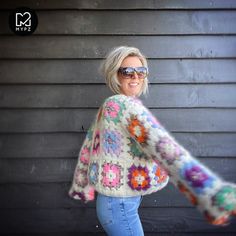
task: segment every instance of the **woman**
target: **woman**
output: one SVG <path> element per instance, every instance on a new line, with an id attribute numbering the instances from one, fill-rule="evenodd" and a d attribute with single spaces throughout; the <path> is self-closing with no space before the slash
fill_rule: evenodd
<path id="1" fill-rule="evenodd" d="M 138 98 L 141 94 L 145 94 L 148 89 L 148 70 L 146 58 L 137 48 L 122 46 L 114 49 L 108 54 L 102 65 L 102 70 L 109 88 L 116 94 L 106 99 L 100 108 L 88 132 L 79 154 L 78 160 L 69 194 L 72 198 L 82 200 L 86 202 L 94 200 L 95 191 L 98 193 L 96 203 L 97 216 L 106 233 L 113 236 L 119 235 L 144 235 L 143 230 L 138 213 L 138 209 L 142 196 L 155 192 L 165 187 L 170 179 L 180 191 L 188 197 L 194 205 L 198 207 L 210 223 L 218 225 L 224 225 L 229 221 L 229 217 L 236 213 L 236 188 L 234 184 L 225 182 L 195 158 L 182 146 L 177 142 L 142 103 Z"/>

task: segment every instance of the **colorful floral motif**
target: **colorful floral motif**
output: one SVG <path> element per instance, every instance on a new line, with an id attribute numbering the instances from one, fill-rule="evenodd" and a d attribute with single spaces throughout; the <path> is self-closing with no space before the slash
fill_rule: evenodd
<path id="1" fill-rule="evenodd" d="M 143 104 L 141 100 L 139 98 L 135 97 L 128 97 L 128 99 L 129 99 L 131 103 L 133 103 L 143 106 Z"/>
<path id="2" fill-rule="evenodd" d="M 103 137 L 103 148 L 105 153 L 108 154 L 116 154 L 114 155 L 119 156 L 121 151 L 121 139 L 122 137 L 120 133 L 116 131 L 104 130 Z"/>
<path id="3" fill-rule="evenodd" d="M 87 200 L 85 196 L 84 192 L 80 192 L 74 191 L 70 194 L 74 199 L 80 199 L 85 202 Z"/>
<path id="4" fill-rule="evenodd" d="M 118 188 L 121 186 L 121 171 L 122 167 L 119 165 L 111 163 L 105 163 L 102 167 L 102 180 L 101 180 L 104 187 L 115 188 L 117 189 Z"/>
<path id="5" fill-rule="evenodd" d="M 229 215 L 227 214 L 217 218 L 217 217 L 211 215 L 209 211 L 207 210 L 206 209 L 203 213 L 206 218 L 206 220 L 210 223 L 214 225 L 219 225 L 223 226 L 221 225 L 225 226 L 229 224 Z"/>
<path id="6" fill-rule="evenodd" d="M 90 186 L 87 186 L 82 189 L 84 190 L 79 191 L 70 189 L 72 190 L 69 191 L 69 195 L 75 199 L 79 199 L 85 202 L 91 201 L 94 200 L 95 194 L 94 188 Z"/>
<path id="7" fill-rule="evenodd" d="M 184 167 L 179 171 L 181 171 L 181 175 L 190 185 L 194 190 L 197 193 L 203 193 L 207 187 L 212 187 L 213 183 L 215 179 L 207 174 L 204 170 L 197 162 L 193 161 L 185 163 Z"/>
<path id="8" fill-rule="evenodd" d="M 132 116 L 130 120 L 128 120 L 129 124 L 128 125 L 128 130 L 131 136 L 132 137 L 140 144 L 142 145 L 147 144 L 148 133 L 146 129 L 142 123 L 138 120 L 136 116 Z"/>
<path id="9" fill-rule="evenodd" d="M 128 151 L 131 156 L 134 157 L 139 157 L 139 158 L 145 155 L 144 154 L 138 147 L 137 144 L 133 138 L 129 137 L 128 140 L 129 138 L 130 143 L 128 144 L 130 148 L 130 150 Z"/>
<path id="10" fill-rule="evenodd" d="M 212 199 L 212 204 L 213 206 L 217 206 L 220 210 L 232 211 L 236 210 L 236 188 L 234 188 L 230 186 L 224 186 L 223 188 L 218 191 Z"/>
<path id="11" fill-rule="evenodd" d="M 93 145 L 93 148 L 92 153 L 95 154 L 99 154 L 100 152 L 100 132 L 97 130 L 95 133 Z"/>
<path id="12" fill-rule="evenodd" d="M 153 178 L 156 180 L 157 184 L 158 185 L 166 181 L 166 180 L 168 176 L 166 171 L 157 163 L 154 165 L 153 166 L 152 173 L 153 173 L 155 177 Z"/>
<path id="13" fill-rule="evenodd" d="M 89 159 L 90 155 L 89 157 L 90 152 L 89 148 L 86 146 L 84 146 L 81 151 L 80 156 L 80 160 L 83 164 L 87 165 L 89 163 Z"/>
<path id="14" fill-rule="evenodd" d="M 94 123 L 88 131 L 79 162 L 70 192 L 74 198 L 87 200 L 92 199 L 94 191 L 85 188 L 93 186 L 90 183 L 94 184 L 97 191 L 105 192 L 109 195 L 118 196 L 134 196 L 138 193 L 145 195 L 158 190 L 166 184 L 158 184 L 168 179 L 158 166 L 151 165 L 152 161 L 158 159 L 161 166 L 164 166 L 172 180 L 178 186 L 179 190 L 183 193 L 191 200 L 192 204 L 196 205 L 212 224 L 221 225 L 229 222 L 230 215 L 236 215 L 236 188 L 219 177 L 209 170 L 182 147 L 175 140 L 160 124 L 142 104 L 129 97 L 122 95 L 118 95 L 107 99 L 105 104 L 99 112 L 97 118 L 101 118 L 102 124 Z M 104 133 L 104 129 L 114 130 L 118 131 L 122 136 L 122 151 L 118 147 L 117 140 L 120 141 L 114 133 L 105 137 Z M 136 157 L 143 157 L 141 152 L 145 152 L 150 161 L 140 160 Z M 105 154 L 110 153 L 117 155 L 122 152 L 122 158 L 115 158 Z M 91 160 L 89 160 L 88 149 L 92 150 Z M 104 165 L 96 164 L 97 160 L 102 161 Z M 95 129 L 100 127 L 100 133 Z M 100 148 L 100 138 L 103 143 Z M 124 160 L 131 163 L 127 169 L 128 164 Z M 124 188 L 120 187 L 125 183 Z M 150 143 L 150 147 L 146 146 Z"/>
<path id="15" fill-rule="evenodd" d="M 187 187 L 182 184 L 183 183 L 178 182 L 178 188 L 180 191 L 181 192 L 188 198 L 193 205 L 197 205 L 198 203 L 196 196 L 193 194 L 191 192 Z"/>
<path id="16" fill-rule="evenodd" d="M 124 104 L 120 103 L 117 99 L 117 102 L 114 98 L 113 100 L 107 101 L 105 105 L 104 112 L 104 116 L 107 121 L 112 121 L 116 124 L 118 123 L 122 114 L 123 109 L 125 109 L 125 108 Z"/>
<path id="17" fill-rule="evenodd" d="M 163 137 L 157 144 L 156 147 L 156 151 L 160 153 L 162 157 L 162 158 L 166 160 L 168 164 L 173 164 L 174 161 L 179 160 L 181 155 L 182 155 L 181 149 L 172 139 L 167 137 Z"/>
<path id="18" fill-rule="evenodd" d="M 137 166 L 133 165 L 127 170 L 129 171 L 128 178 L 128 185 L 129 185 L 131 189 L 139 191 L 143 190 L 147 190 L 150 186 L 150 178 L 148 169 L 145 167 L 140 167 L 142 166 L 135 167 Z"/>
<path id="19" fill-rule="evenodd" d="M 78 166 L 75 173 L 75 182 L 78 186 L 85 187 L 88 183 L 87 175 L 87 171 L 83 169 L 80 169 Z"/>
<path id="20" fill-rule="evenodd" d="M 96 163 L 92 163 L 91 165 L 90 163 L 89 170 L 89 181 L 90 183 L 95 185 L 98 181 L 98 164 Z"/>
<path id="21" fill-rule="evenodd" d="M 145 110 L 141 115 L 146 117 L 146 118 L 148 122 L 149 123 L 150 123 L 153 128 L 162 128 L 162 127 L 159 121 L 147 110 Z"/>

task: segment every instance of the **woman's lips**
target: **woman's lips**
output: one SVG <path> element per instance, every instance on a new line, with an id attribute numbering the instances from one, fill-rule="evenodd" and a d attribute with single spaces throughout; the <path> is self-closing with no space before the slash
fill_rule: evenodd
<path id="1" fill-rule="evenodd" d="M 135 87 L 139 85 L 140 84 L 136 83 L 132 82 L 134 83 L 129 83 L 130 88 L 131 87 Z"/>

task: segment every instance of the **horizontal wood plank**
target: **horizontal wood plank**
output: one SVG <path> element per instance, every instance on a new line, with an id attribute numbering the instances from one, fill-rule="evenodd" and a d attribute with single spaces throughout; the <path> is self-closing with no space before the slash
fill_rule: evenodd
<path id="1" fill-rule="evenodd" d="M 221 10 L 223 11 L 182 11 L 178 10 L 174 11 L 155 11 L 145 10 L 131 11 L 127 12 L 127 10 L 109 11 L 79 11 L 73 10 L 69 11 L 57 10 L 53 11 L 38 11 L 37 14 L 40 21 L 34 35 L 49 35 L 53 34 L 66 35 L 82 35 L 102 35 L 166 35 L 209 34 L 236 34 L 236 11 L 233 10 L 229 11 Z M 0 14 L 0 35 L 9 34 L 13 34 L 8 25 L 9 11 Z"/>
<path id="2" fill-rule="evenodd" d="M 26 134 L 0 134 L 0 157 L 9 159 L 14 158 L 20 159 L 23 158 L 77 158 L 81 146 L 85 136 L 85 133 L 78 133 L 60 133 Z M 194 156 L 211 157 L 236 157 L 236 133 L 174 133 L 172 134 L 179 143 L 191 152 Z"/>
<path id="3" fill-rule="evenodd" d="M 94 118 L 98 110 L 97 108 L 91 109 L 66 108 L 64 109 L 2 109 L 0 119 L 0 133 L 27 133 L 60 132 L 80 132 L 88 129 Z M 159 109 L 154 108 L 150 109 L 154 116 L 169 130 L 173 132 L 236 132 L 235 119 L 236 121 L 236 109 L 218 108 L 201 108 L 187 109 L 181 108 Z"/>
<path id="4" fill-rule="evenodd" d="M 78 108 L 94 108 L 99 107 L 106 98 L 112 95 L 112 93 L 108 87 L 102 84 L 103 85 L 19 85 L 0 85 L 0 108 Z M 173 85 L 165 84 L 158 85 L 154 84 L 149 87 L 149 94 L 145 97 L 143 97 L 144 103 L 151 108 L 169 108 L 182 107 L 180 108 L 188 107 L 192 108 L 203 107 L 221 107 L 236 108 L 236 84 L 217 84 L 219 85 L 211 84 L 204 85 L 200 84 L 199 85 L 171 84 Z M 94 91 L 98 91 L 95 97 L 94 95 Z"/>
<path id="5" fill-rule="evenodd" d="M 104 78 L 98 72 L 101 61 L 100 59 L 82 60 L 48 60 L 0 60 L 0 75 L 1 77 L 0 84 L 49 84 L 104 84 L 105 82 Z M 148 79 L 151 84 L 174 83 L 217 83 L 236 83 L 236 60 L 226 59 L 205 59 L 197 60 L 185 59 L 181 60 L 177 59 L 173 60 L 163 60 L 149 59 L 149 71 L 150 71 Z"/>
<path id="6" fill-rule="evenodd" d="M 95 201 L 89 202 L 88 204 L 84 204 L 83 202 L 73 199 L 68 196 L 68 192 L 70 187 L 70 182 L 68 183 L 51 183 L 15 184 L 0 184 L 0 209 L 6 209 L 25 208 L 29 209 L 36 208 L 66 208 L 95 207 Z M 180 192 L 170 183 L 161 191 L 148 195 L 144 196 L 142 202 L 141 207 L 193 207 Z"/>
<path id="7" fill-rule="evenodd" d="M 68 196 L 68 192 L 70 187 L 70 182 L 66 183 L 46 183 L 10 184 L 0 184 L 0 209 L 32 209 L 49 208 L 53 209 L 62 208 L 80 208 L 95 207 L 96 203 L 95 200 L 85 204 L 81 201 L 72 199 Z M 141 206 L 142 208 L 173 207 L 177 207 L 192 208 L 194 207 L 179 190 L 170 183 L 165 188 L 160 191 L 149 195 L 145 195 L 142 200 Z"/>
<path id="8" fill-rule="evenodd" d="M 18 232 L 15 234 L 11 234 L 11 236 L 17 236 L 21 235 L 26 236 L 95 236 L 106 236 L 108 235 L 104 232 L 85 232 L 81 233 L 75 232 L 76 233 L 71 232 L 67 233 L 68 232 L 45 233 L 24 233 L 22 234 Z M 210 232 L 203 232 L 199 233 L 195 232 L 184 232 L 178 233 L 174 232 L 174 235 L 177 236 L 224 236 L 226 235 L 225 232 L 216 232 L 212 231 Z M 165 233 L 159 232 L 158 231 L 158 236 L 173 236 L 173 234 L 172 232 L 168 233 L 169 232 Z M 156 236 L 157 234 L 156 232 L 145 232 L 145 236 Z M 233 232 L 227 232 L 227 236 L 235 236 L 235 233 Z M 7 234 L 1 233 L 1 236 L 9 236 L 9 234 Z"/>
<path id="9" fill-rule="evenodd" d="M 16 234 L 12 234 L 11 232 L 11 236 L 35 236 L 106 236 L 108 235 L 104 232 L 84 232 L 80 233 L 76 232 L 68 232 L 44 233 L 23 233 L 17 232 Z M 224 236 L 226 235 L 225 232 L 216 232 L 212 231 L 210 232 L 203 232 L 199 233 L 195 232 L 174 232 L 174 235 L 177 236 Z M 158 236 L 173 236 L 173 232 L 165 232 L 167 233 L 158 232 Z M 144 232 L 145 234 L 145 236 L 157 236 L 157 233 L 155 232 Z M 227 236 L 235 236 L 235 232 L 227 232 Z M 7 234 L 1 233 L 1 236 L 9 236 L 9 234 Z"/>
<path id="10" fill-rule="evenodd" d="M 142 97 L 144 103 L 183 146 L 196 157 L 226 180 L 236 182 L 236 129 L 235 125 L 236 111 L 236 0 L 230 0 L 158 0 L 134 1 L 119 0 L 74 0 L 70 1 L 58 0 L 19 1 L 10 0 L 2 2 L 0 9 L 0 167 L 0 235 L 49 236 L 106 235 L 96 217 L 95 201 L 87 204 L 71 199 L 68 194 L 77 160 L 77 156 L 88 128 L 98 108 L 104 99 L 111 94 L 98 70 L 99 64 L 113 46 L 126 45 L 138 47 L 149 58 L 150 76 L 150 95 L 146 98 Z M 236 217 L 228 227 L 217 227 L 207 224 L 205 219 L 173 185 L 169 184 L 166 188 L 159 192 L 144 197 L 139 210 L 146 236 L 161 235 L 218 236 L 222 235 L 233 236 L 236 232 Z M 14 36 L 8 25 L 8 17 L 11 9 L 21 6 L 27 6 L 35 9 L 39 19 L 39 24 L 34 34 L 29 37 Z"/>
<path id="11" fill-rule="evenodd" d="M 102 228 L 99 223 L 94 208 L 78 208 L 76 209 L 42 209 L 36 210 L 14 209 L 1 210 L 1 215 L 2 223 L 0 227 L 0 231 L 3 233 L 15 233 L 19 232 L 24 233 L 37 233 L 76 232 L 80 233 L 85 232 L 103 232 Z M 217 229 L 218 232 L 236 232 L 236 227 L 235 220 L 227 227 L 218 227 L 208 224 L 203 216 L 196 209 L 162 208 L 158 209 L 144 208 L 140 210 L 140 216 L 145 232 L 168 232 L 173 234 L 176 232 L 213 232 Z"/>
<path id="12" fill-rule="evenodd" d="M 234 0 L 197 0 L 199 1 L 191 0 L 186 1 L 184 0 L 164 0 L 166 1 L 160 0 L 154 0 L 156 1 L 148 0 L 143 1 L 137 0 L 128 1 L 124 0 L 118 0 L 120 1 L 112 0 L 107 1 L 105 0 L 69 0 L 71 1 L 52 0 L 46 1 L 42 0 L 38 0 L 37 2 L 29 0 L 21 0 L 21 5 L 30 7 L 36 9 L 95 9 L 95 10 L 99 9 L 103 10 L 104 9 L 232 9 L 232 8 L 236 9 L 236 4 Z M 7 0 L 9 1 L 4 1 L 1 5 L 0 9 L 10 9 L 14 8 L 19 7 L 19 3 L 13 0 Z"/>
<path id="13" fill-rule="evenodd" d="M 34 183 L 41 182 L 45 183 L 52 182 L 64 182 L 71 181 L 76 164 L 77 160 L 73 159 L 0 159 L 0 174 L 1 172 L 0 181 L 1 184 L 12 183 Z M 235 181 L 236 177 L 236 158 L 201 158 L 200 160 L 208 166 L 212 170 L 220 175 L 224 178 L 229 181 Z"/>
<path id="14" fill-rule="evenodd" d="M 121 45 L 133 46 L 138 48 L 149 58 L 230 58 L 236 58 L 236 36 L 115 36 L 106 36 L 39 36 L 23 37 L 1 36 L 0 53 L 0 59 L 16 59 L 20 58 L 24 59 L 28 58 L 37 59 L 44 59 L 48 58 L 52 59 L 79 58 L 104 58 L 107 52 L 112 48 Z"/>
<path id="15" fill-rule="evenodd" d="M 11 236 L 17 236 L 21 235 L 26 236 L 95 236 L 106 236 L 108 235 L 104 232 L 85 232 L 81 233 L 75 232 L 76 233 L 71 232 L 67 233 L 68 232 L 45 233 L 24 233 L 22 234 L 18 232 L 15 234 L 11 234 Z M 202 232 L 200 233 L 194 232 L 184 233 L 186 232 L 176 233 L 175 231 L 174 235 L 177 236 L 225 236 L 225 232 L 217 232 L 211 231 L 213 232 Z M 168 233 L 169 232 L 165 233 L 159 232 L 158 231 L 158 236 L 173 236 L 173 234 L 172 232 Z M 145 232 L 145 236 L 156 236 L 157 234 L 156 232 L 153 233 L 149 232 Z M 235 233 L 233 232 L 227 232 L 227 236 L 235 236 Z M 1 233 L 1 236 L 9 236 L 9 234 L 7 234 Z"/>

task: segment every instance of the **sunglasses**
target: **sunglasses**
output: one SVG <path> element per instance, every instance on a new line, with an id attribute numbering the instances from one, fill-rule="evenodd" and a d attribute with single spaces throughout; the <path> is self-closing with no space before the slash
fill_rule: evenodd
<path id="1" fill-rule="evenodd" d="M 136 73 L 139 79 L 143 79 L 147 77 L 148 73 L 148 69 L 145 67 L 135 67 L 137 68 L 131 67 L 121 67 L 118 69 L 118 73 L 119 73 L 124 77 L 122 78 L 129 79 L 133 79 L 135 76 L 134 72 L 135 73 Z"/>

